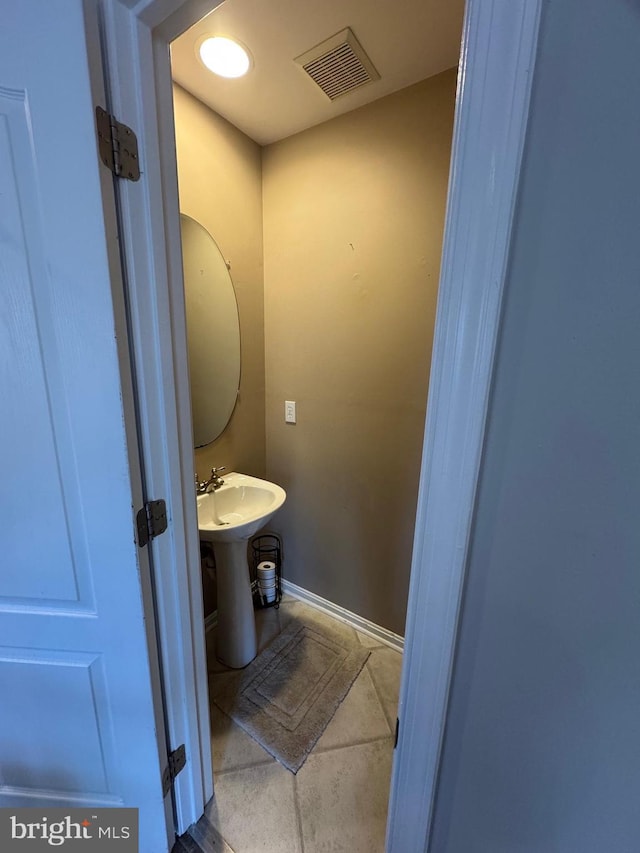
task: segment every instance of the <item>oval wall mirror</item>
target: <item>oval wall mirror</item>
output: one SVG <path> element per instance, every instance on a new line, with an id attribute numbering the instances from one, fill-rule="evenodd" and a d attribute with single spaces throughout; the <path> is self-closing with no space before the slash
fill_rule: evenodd
<path id="1" fill-rule="evenodd" d="M 181 213 L 181 226 L 188 350 L 194 441 L 196 448 L 210 443 L 220 436 L 229 422 L 237 400 L 240 378 L 240 334 L 238 310 L 234 287 L 225 261 L 216 243 L 206 229 L 194 219 Z"/>

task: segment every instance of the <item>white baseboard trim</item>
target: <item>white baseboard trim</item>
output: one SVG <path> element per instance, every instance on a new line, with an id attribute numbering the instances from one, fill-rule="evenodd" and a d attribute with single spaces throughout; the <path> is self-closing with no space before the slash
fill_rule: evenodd
<path id="1" fill-rule="evenodd" d="M 206 633 L 214 628 L 217 624 L 217 609 L 205 617 L 204 624 L 204 629 Z"/>
<path id="2" fill-rule="evenodd" d="M 282 578 L 282 591 L 296 599 L 303 601 L 310 606 L 331 616 L 397 651 L 403 652 L 404 646 L 404 638 L 344 608 Z"/>

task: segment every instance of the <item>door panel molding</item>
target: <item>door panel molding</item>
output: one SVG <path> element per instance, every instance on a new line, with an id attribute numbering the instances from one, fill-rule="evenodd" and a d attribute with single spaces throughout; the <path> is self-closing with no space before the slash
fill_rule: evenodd
<path id="1" fill-rule="evenodd" d="M 166 812 L 162 786 L 164 734 L 155 716 L 154 646 L 147 640 L 153 613 L 144 599 L 144 558 L 135 544 L 133 508 L 139 481 L 127 383 L 126 336 L 117 307 L 121 287 L 111 181 L 97 157 L 93 102 L 103 99 L 100 45 L 96 38 L 98 0 L 48 0 L 35 17 L 24 4 L 12 4 L 0 29 L 0 139 L 4 167 L 0 172 L 0 326 L 0 396 L 3 401 L 0 484 L 2 587 L 0 603 L 0 665 L 3 700 L 0 706 L 0 804 L 10 806 L 49 804 L 125 805 L 140 808 L 140 831 L 146 849 L 161 852 L 173 841 L 173 817 Z"/>

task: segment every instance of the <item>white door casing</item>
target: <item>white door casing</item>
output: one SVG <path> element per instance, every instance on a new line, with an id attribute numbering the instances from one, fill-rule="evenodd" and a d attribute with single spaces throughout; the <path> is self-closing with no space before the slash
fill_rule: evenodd
<path id="1" fill-rule="evenodd" d="M 156 538 L 152 545 L 156 614 L 162 664 L 168 739 L 173 746 L 185 743 L 188 764 L 173 783 L 177 834 L 181 834 L 203 814 L 204 806 L 213 794 L 209 708 L 200 558 L 194 483 L 192 429 L 186 339 L 173 117 L 168 39 L 155 31 L 155 19 L 143 1 L 131 12 L 126 1 L 102 0 L 110 111 L 138 132 L 142 176 L 139 183 L 118 182 L 122 246 L 126 257 L 131 339 L 137 379 L 139 423 L 147 491 L 150 497 L 165 497 L 170 511 L 170 535 Z M 175 241 L 167 240 L 165 229 L 171 235 L 170 211 L 175 211 Z"/>
<path id="2" fill-rule="evenodd" d="M 420 853 L 430 848 L 430 834 L 466 570 L 501 314 L 519 179 L 525 141 L 542 6 L 541 0 L 467 0 L 460 66 L 441 271 L 415 531 L 399 709 L 399 736 L 392 774 L 386 848 L 389 853 Z"/>
<path id="3" fill-rule="evenodd" d="M 97 158 L 94 107 L 103 97 L 95 2 L 51 0 L 45 4 L 5 4 L 0 39 L 0 449 L 2 461 L 0 483 L 0 684 L 0 803 L 4 806 L 127 806 L 140 808 L 141 852 L 154 853 L 167 849 L 173 835 L 169 801 L 162 796 L 161 774 L 166 757 L 159 698 L 152 619 L 144 621 L 150 598 L 148 563 L 134 540 L 134 511 L 140 489 L 111 179 Z"/>

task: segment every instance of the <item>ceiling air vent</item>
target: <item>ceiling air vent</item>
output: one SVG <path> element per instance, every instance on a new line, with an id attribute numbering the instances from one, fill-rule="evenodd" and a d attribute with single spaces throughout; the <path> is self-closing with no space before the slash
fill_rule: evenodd
<path id="1" fill-rule="evenodd" d="M 332 101 L 365 84 L 381 78 L 351 30 L 347 28 L 321 43 L 295 60 Z"/>

